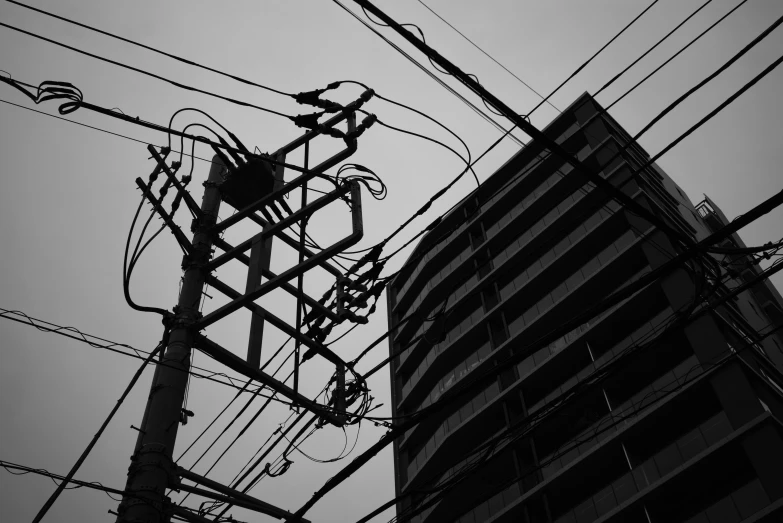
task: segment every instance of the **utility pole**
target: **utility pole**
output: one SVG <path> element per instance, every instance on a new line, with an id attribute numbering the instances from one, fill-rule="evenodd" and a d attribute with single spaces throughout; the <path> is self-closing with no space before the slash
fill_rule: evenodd
<path id="1" fill-rule="evenodd" d="M 239 506 L 283 520 L 294 518 L 293 514 L 247 494 L 248 486 L 240 492 L 238 483 L 230 487 L 178 466 L 172 459 L 179 425 L 193 414 L 183 409 L 191 351 L 198 349 L 226 367 L 287 398 L 291 404 L 311 412 L 315 420 L 341 427 L 347 422 L 346 370 L 361 380 L 349 364 L 322 342 L 326 335 L 319 325 L 328 320 L 327 330 L 345 320 L 362 322 L 348 307 L 361 307 L 369 293 L 332 264 L 329 259 L 362 240 L 363 231 L 360 183 L 353 179 L 343 179 L 333 190 L 309 203 L 303 196 L 301 208 L 293 211 L 285 200 L 292 190 L 306 191 L 307 183 L 352 155 L 357 149 L 357 138 L 376 121 L 371 114 L 358 126 L 355 114 L 374 93 L 369 89 L 348 106 L 333 108 L 336 115 L 272 154 L 252 154 L 232 133 L 226 131 L 238 147 L 231 147 L 221 137 L 221 143 L 210 143 L 215 153 L 200 208 L 166 163 L 164 157 L 151 145 L 148 150 L 157 163 L 156 171 L 165 173 L 164 189 L 172 186 L 177 192 L 170 215 L 163 207 L 163 189 L 160 201 L 152 192 L 153 177 L 148 185 L 139 177 L 135 182 L 186 253 L 182 265 L 184 274 L 177 306 L 164 317 L 166 349 L 157 366 L 128 473 L 124 495 L 117 514 L 117 523 L 168 523 L 174 515 L 186 521 L 202 522 L 206 519 L 193 510 L 173 503 L 166 495 L 167 489 L 191 493 L 230 507 Z M 266 323 L 289 336 L 310 350 L 303 360 L 295 359 L 294 388 L 260 369 L 262 336 Z M 345 237 L 314 252 L 304 246 L 304 229 L 309 218 L 325 206 L 344 200 L 350 208 L 350 231 Z M 299 393 L 297 376 L 300 364 L 316 354 L 335 365 L 335 387 L 329 404 L 324 405 Z M 253 313 L 246 360 L 199 332 L 241 308 Z M 301 281 L 305 272 L 320 267 L 344 287 L 350 283 L 356 297 L 343 292 L 340 305 L 327 303 L 327 297 L 317 301 L 303 292 Z M 309 141 L 323 134 L 343 140 L 346 146 L 311 169 L 307 153 L 304 169 L 284 162 L 287 154 L 302 146 L 309 152 Z M 297 323 L 293 326 L 255 301 L 273 291 L 289 293 L 297 299 Z M 277 275 L 269 269 L 272 241 L 275 237 L 299 252 L 299 263 Z M 220 280 L 214 272 L 231 260 L 248 266 L 245 293 L 239 292 Z M 244 219 L 261 226 L 261 231 L 233 247 L 219 235 Z M 226 296 L 231 301 L 202 316 L 200 306 L 205 284 Z M 173 213 L 182 200 L 194 215 L 191 242 L 175 222 Z M 222 202 L 237 211 L 218 224 L 218 212 Z M 301 310 L 305 305 L 310 308 L 311 325 L 305 334 Z M 284 183 L 283 168 L 302 172 L 300 176 Z M 289 236 L 286 230 L 297 223 L 302 228 L 299 239 Z M 336 129 L 334 125 L 346 121 L 347 131 Z M 213 258 L 213 246 L 224 253 Z"/>
<path id="2" fill-rule="evenodd" d="M 181 418 L 185 415 L 182 409 L 195 333 L 191 327 L 200 317 L 199 308 L 206 276 L 201 267 L 210 260 L 213 241 L 211 229 L 216 224 L 221 201 L 218 185 L 222 180 L 223 163 L 215 155 L 208 177 L 201 206 L 201 215 L 194 223 L 195 228 L 190 255 L 185 258 L 185 269 L 182 286 L 175 313 L 169 321 L 168 343 L 161 361 L 157 366 L 128 474 L 125 491 L 131 494 L 126 495 L 118 510 L 117 523 L 162 522 L 170 520 L 166 489 L 172 487 L 172 479 L 176 474 L 172 455 Z"/>

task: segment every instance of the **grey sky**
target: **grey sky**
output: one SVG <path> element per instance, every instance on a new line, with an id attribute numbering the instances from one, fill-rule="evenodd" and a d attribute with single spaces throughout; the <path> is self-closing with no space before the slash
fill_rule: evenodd
<path id="1" fill-rule="evenodd" d="M 131 310 L 122 298 L 121 277 L 124 241 L 139 197 L 133 179 L 147 176 L 152 168 L 145 146 L 0 103 L 0 242 L 0 306 L 148 350 L 162 334 L 159 318 Z M 385 96 L 423 110 L 461 135 L 476 157 L 500 134 L 336 5 L 328 0 L 193 2 L 36 0 L 34 5 L 287 92 L 307 91 L 337 80 L 360 80 Z M 137 361 L 3 320 L 0 324 L 0 459 L 66 473 L 137 369 Z M 430 0 L 428 4 L 541 93 L 548 93 L 650 2 L 631 0 L 482 1 Z M 697 203 L 706 192 L 732 219 L 783 187 L 781 69 L 776 71 L 658 162 Z M 287 120 L 187 92 L 0 27 L 0 68 L 24 82 L 69 81 L 81 88 L 88 101 L 165 125 L 173 111 L 188 106 L 207 111 L 248 144 L 270 152 L 302 133 Z M 389 186 L 389 198 L 379 203 L 364 193 L 365 247 L 384 237 L 460 171 L 461 160 L 433 144 L 376 126 L 362 136 L 354 160 L 374 169 Z M 631 134 L 636 132 L 669 103 L 723 63 L 783 13 L 780 0 L 752 0 L 610 112 Z M 224 79 L 0 1 L 0 21 L 196 86 L 291 114 L 310 111 L 292 100 Z M 414 0 L 378 1 L 395 20 L 419 24 L 429 42 L 520 113 L 527 113 L 539 99 L 465 41 Z M 552 99 L 563 108 L 584 91 L 594 92 L 698 6 L 703 0 L 661 0 L 643 19 Z M 783 45 L 783 30 L 779 29 L 734 66 L 644 135 L 641 145 L 653 155 L 779 56 Z M 148 370 L 76 477 L 122 489 L 136 434 L 151 376 Z M 316 506 L 307 517 L 316 522 L 355 521 L 393 496 L 391 452 L 387 450 Z M 265 480 L 250 493 L 286 509 L 296 509 L 335 472 L 384 433 L 364 422 L 354 454 L 337 464 L 315 464 L 295 452 L 289 473 Z M 137 302 L 169 308 L 176 302 L 181 256 L 170 233 L 156 239 L 134 274 L 132 289 Z M 714 0 L 669 40 L 597 98 L 605 106 L 739 1 Z M 7 521 L 29 521 L 55 487 L 48 479 L 31 475 L 17 477 L 0 470 L 0 505 Z M 228 482 L 289 413 L 287 407 L 270 407 L 210 476 Z M 234 395 L 229 388 L 194 379 L 188 407 L 197 414 L 180 432 L 177 456 Z M 100 492 L 83 489 L 65 492 L 50 514 L 50 521 L 108 521 L 117 504 Z M 366 107 L 387 123 L 442 139 L 460 151 L 457 141 L 429 122 L 375 99 Z M 386 328 L 383 301 L 372 321 L 333 346 L 344 358 L 351 359 Z M 325 245 L 349 231 L 346 207 L 334 206 L 322 212 L 312 226 L 312 235 Z M 165 136 L 85 111 L 78 111 L 69 118 L 157 144 L 165 144 Z M 209 335 L 243 356 L 248 316 L 239 314 L 209 329 Z M 334 457 L 343 447 L 343 432 L 327 426 L 301 447 L 319 460 Z M 783 212 L 779 209 L 741 232 L 748 245 L 780 239 Z M 401 239 L 406 239 L 475 186 L 468 176 Z M 476 167 L 483 180 L 519 148 L 507 139 Z M 332 371 L 315 360 L 305 370 L 303 388 L 315 395 Z M 388 374 L 384 370 L 370 381 L 380 413 L 388 413 Z M 291 321 L 294 302 L 277 295 L 261 302 Z M 313 145 L 313 161 L 326 157 L 340 145 L 323 138 Z M 192 188 L 198 201 L 209 164 L 197 160 Z M 279 270 L 293 263 L 294 253 L 276 245 L 273 266 Z M 239 289 L 244 276 L 239 266 L 227 266 L 219 276 Z M 29 101 L 8 86 L 0 85 L 0 98 L 30 107 Z M 315 272 L 306 285 L 316 297 L 330 281 Z M 361 91 L 346 85 L 327 97 L 347 102 Z M 383 343 L 358 368 L 366 371 L 387 354 Z M 556 113 L 545 105 L 532 117 L 542 128 Z M 266 356 L 285 338 L 273 333 L 264 348 Z M 194 470 L 204 472 L 218 454 L 214 449 Z M 247 521 L 269 520 L 235 509 L 234 516 Z M 222 450 L 239 429 L 235 425 L 215 448 Z M 254 229 L 245 227 L 228 235 L 236 241 Z M 196 364 L 220 370 L 217 365 L 197 355 Z M 56 115 L 56 105 L 48 102 L 36 108 Z M 204 119 L 185 114 L 176 126 Z M 241 426 L 260 405 L 260 400 L 238 421 Z M 214 291 L 206 309 L 222 303 Z M 423 57 L 405 43 L 401 45 L 421 62 Z M 198 156 L 212 156 L 205 146 L 196 147 Z M 387 29 L 379 29 L 396 42 L 402 41 Z M 183 463 L 192 464 L 201 445 Z M 357 430 L 349 428 L 349 447 Z"/>

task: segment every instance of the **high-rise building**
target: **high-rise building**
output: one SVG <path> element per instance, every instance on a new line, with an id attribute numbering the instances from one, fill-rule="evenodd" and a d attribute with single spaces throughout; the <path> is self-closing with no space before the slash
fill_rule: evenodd
<path id="1" fill-rule="evenodd" d="M 390 327 L 410 316 L 390 337 L 392 400 L 395 417 L 426 409 L 429 415 L 394 444 L 398 521 L 479 523 L 488 522 L 781 522 L 783 507 L 783 335 L 774 329 L 783 323 L 783 299 L 762 273 L 736 233 L 716 246 L 724 251 L 696 256 L 592 318 L 566 329 L 567 321 L 665 263 L 684 249 L 680 239 L 624 208 L 534 139 L 451 211 L 421 241 L 390 288 L 388 306 Z M 587 94 L 583 94 L 543 132 L 676 231 L 697 242 L 729 222 L 709 197 L 694 206 L 673 180 L 654 164 L 637 172 L 651 157 Z"/>

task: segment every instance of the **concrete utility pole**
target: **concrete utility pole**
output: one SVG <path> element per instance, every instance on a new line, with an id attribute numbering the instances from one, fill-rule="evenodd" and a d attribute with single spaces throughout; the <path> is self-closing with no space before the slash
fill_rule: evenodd
<path id="1" fill-rule="evenodd" d="M 166 489 L 174 487 L 178 482 L 173 461 L 173 451 L 180 422 L 183 415 L 183 401 L 189 373 L 189 364 L 195 333 L 191 326 L 200 317 L 199 308 L 206 277 L 205 271 L 201 267 L 210 260 L 213 240 L 211 229 L 216 223 L 222 195 L 217 187 L 222 180 L 223 163 L 215 155 L 207 181 L 201 207 L 202 214 L 196 223 L 192 245 L 192 254 L 186 258 L 183 282 L 175 313 L 169 325 L 170 330 L 168 343 L 161 364 L 157 366 L 128 474 L 126 491 L 131 494 L 125 496 L 118 510 L 117 523 L 162 522 L 170 520 L 169 504 L 166 495 Z"/>

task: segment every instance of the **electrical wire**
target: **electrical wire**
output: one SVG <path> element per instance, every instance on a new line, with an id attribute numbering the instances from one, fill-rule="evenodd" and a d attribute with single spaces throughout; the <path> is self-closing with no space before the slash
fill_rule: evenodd
<path id="1" fill-rule="evenodd" d="M 41 521 L 56 501 L 59 496 L 79 469 L 128 395 L 131 391 L 143 372 L 157 354 L 163 350 L 167 342 L 168 332 L 165 332 L 162 340 L 143 362 L 132 378 L 106 418 L 87 446 L 68 473 L 35 516 L 33 522 L 37 523 Z"/>
<path id="2" fill-rule="evenodd" d="M 0 26 L 13 30 L 69 50 L 131 71 L 172 85 L 181 89 L 202 94 L 228 102 L 240 106 L 254 109 L 278 116 L 283 117 L 295 122 L 296 118 L 292 116 L 270 109 L 195 87 L 189 86 L 142 69 L 132 66 L 91 53 L 43 36 L 22 29 L 0 21 Z"/>
<path id="3" fill-rule="evenodd" d="M 681 259 L 686 259 L 687 252 L 671 261 L 662 265 L 637 280 L 635 284 L 628 284 L 600 302 L 600 304 L 589 308 L 584 312 L 565 322 L 548 334 L 540 337 L 526 348 L 536 348 L 546 345 L 564 333 L 569 332 L 576 325 L 581 324 L 583 319 L 592 317 L 611 306 L 657 279 L 666 271 L 678 266 Z M 316 502 L 338 484 L 343 481 L 364 464 L 382 449 L 410 428 L 418 424 L 418 418 L 414 418 L 397 426 L 325 484 L 296 514 L 300 518 Z M 727 234 L 749 220 L 755 220 L 762 213 L 769 212 L 770 201 L 777 202 L 780 198 L 779 194 L 745 215 L 747 218 L 741 223 L 736 223 L 731 227 L 727 226 L 717 233 L 710 236 L 700 243 L 705 244 L 718 241 Z M 519 358 L 527 355 L 527 351 L 521 351 L 517 354 L 513 354 L 500 363 L 493 369 L 488 369 L 487 373 L 497 374 L 509 366 L 518 363 Z M 441 408 L 467 392 L 471 389 L 467 388 L 458 392 L 445 403 L 443 397 L 437 402 L 442 404 Z M 425 416 L 430 414 L 429 408 L 424 408 L 420 415 Z M 477 376 L 473 383 L 478 383 L 482 376 Z M 765 278 L 771 275 L 771 271 L 767 271 Z M 783 268 L 783 263 L 778 269 Z"/>
<path id="4" fill-rule="evenodd" d="M 107 350 L 119 354 L 142 360 L 146 359 L 149 353 L 126 344 L 115 342 L 86 333 L 73 327 L 66 327 L 32 317 L 20 311 L 0 308 L 0 318 L 10 320 L 25 325 L 33 327 L 41 331 L 53 333 L 84 343 L 93 347 Z M 235 383 L 242 383 L 239 379 L 220 372 L 216 372 L 208 369 L 195 366 L 188 372 L 194 377 L 207 380 L 239 390 L 243 388 Z M 156 361 L 156 365 L 169 367 L 184 372 L 181 368 L 170 365 L 164 362 Z M 265 387 L 262 385 L 245 391 L 247 393 L 255 393 Z M 292 405 L 292 402 L 276 399 L 274 400 L 284 405 Z M 271 397 L 261 394 L 260 396 L 266 398 Z M 125 352 L 121 349 L 129 350 Z"/>
<path id="5" fill-rule="evenodd" d="M 438 18 L 461 36 L 477 49 L 512 76 L 524 86 L 540 98 L 544 100 L 544 96 L 537 91 L 502 64 L 455 27 L 421 0 L 416 0 Z M 563 112 L 546 99 L 545 102 L 553 108 L 559 113 Z"/>
<path id="6" fill-rule="evenodd" d="M 251 86 L 260 88 L 274 93 L 293 98 L 295 98 L 294 94 L 284 92 L 240 77 L 235 75 L 229 74 L 214 68 L 197 63 L 179 56 L 164 51 L 100 29 L 26 4 L 13 0 L 5 0 L 8 2 L 16 5 L 45 15 L 92 31 L 141 48 L 195 67 L 203 69 Z"/>
<path id="7" fill-rule="evenodd" d="M 389 40 L 338 0 L 332 0 L 366 27 L 377 35 L 425 73 L 431 78 L 470 108 L 472 110 L 486 121 L 500 130 L 505 131 L 503 127 L 468 100 L 435 75 L 398 46 Z M 524 143 L 511 134 L 512 139 L 516 141 L 520 146 L 524 146 Z"/>
<path id="8" fill-rule="evenodd" d="M 320 499 L 362 466 L 381 450 L 410 428 L 418 424 L 418 419 L 412 419 L 396 426 L 360 456 L 325 483 L 323 487 L 312 496 L 310 500 L 306 503 L 294 514 L 300 518 Z M 511 356 L 489 371 L 493 375 L 497 375 L 510 364 L 516 363 L 519 355 L 528 352 L 521 350 L 519 354 Z M 464 389 L 446 401 L 442 397 L 437 403 L 442 403 L 441 408 L 465 394 L 469 389 Z M 537 340 L 533 345 L 537 345 L 543 340 L 548 341 L 546 335 Z M 566 328 L 571 328 L 570 322 L 566 322 Z M 765 278 L 771 275 L 771 271 L 767 271 Z M 424 413 L 427 409 L 423 409 L 423 414 L 429 416 L 429 412 Z M 783 262 L 781 265 L 778 269 L 783 268 Z M 648 274 L 655 274 L 655 270 Z"/>
<path id="9" fill-rule="evenodd" d="M 644 9 L 644 10 L 625 26 L 603 46 L 584 62 L 547 96 L 528 113 L 529 117 L 542 105 L 546 102 L 581 71 L 610 45 L 616 40 L 628 29 L 655 5 L 657 4 L 659 0 L 655 0 Z"/>
<path id="10" fill-rule="evenodd" d="M 684 46 L 668 59 L 643 78 L 619 97 L 606 108 L 607 111 L 655 74 L 701 38 L 703 36 L 708 33 L 721 22 L 727 18 L 748 1 L 749 0 L 743 0 L 737 4 L 737 5 L 708 27 Z"/>

